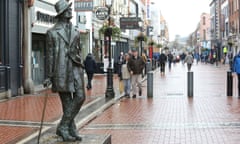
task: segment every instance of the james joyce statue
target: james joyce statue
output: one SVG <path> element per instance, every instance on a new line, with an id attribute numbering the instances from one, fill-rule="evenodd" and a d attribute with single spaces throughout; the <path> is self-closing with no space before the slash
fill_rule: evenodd
<path id="1" fill-rule="evenodd" d="M 56 134 L 62 137 L 64 141 L 81 141 L 81 138 L 78 133 L 76 125 L 74 119 L 78 113 L 85 100 L 84 81 L 83 75 L 84 77 L 83 69 L 81 53 L 80 42 L 80 33 L 75 28 L 70 21 L 72 14 L 71 3 L 69 3 L 64 0 L 59 0 L 55 5 L 55 7 L 57 14 L 56 16 L 57 22 L 51 29 L 47 31 L 47 69 L 48 77 L 43 84 L 46 86 L 52 84 L 52 92 L 58 92 L 62 103 L 63 115 L 59 124 L 56 131 Z"/>

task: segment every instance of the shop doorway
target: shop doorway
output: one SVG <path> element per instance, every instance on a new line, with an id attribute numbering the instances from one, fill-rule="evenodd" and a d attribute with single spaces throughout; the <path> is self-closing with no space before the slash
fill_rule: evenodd
<path id="1" fill-rule="evenodd" d="M 32 41 L 32 78 L 34 82 L 34 85 L 41 85 L 43 82 L 45 78 L 45 50 L 46 44 L 45 35 L 33 34 Z"/>

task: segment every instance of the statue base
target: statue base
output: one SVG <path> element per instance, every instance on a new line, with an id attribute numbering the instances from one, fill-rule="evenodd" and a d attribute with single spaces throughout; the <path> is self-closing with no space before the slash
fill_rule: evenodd
<path id="1" fill-rule="evenodd" d="M 56 135 L 57 134 L 50 133 L 46 133 L 48 134 L 44 134 L 40 139 L 40 144 L 67 144 L 65 143 L 74 144 L 111 144 L 111 135 L 103 135 L 87 134 L 79 135 L 82 137 L 82 141 L 68 142 L 64 142 L 61 137 Z M 33 142 L 32 140 L 31 143 Z"/>

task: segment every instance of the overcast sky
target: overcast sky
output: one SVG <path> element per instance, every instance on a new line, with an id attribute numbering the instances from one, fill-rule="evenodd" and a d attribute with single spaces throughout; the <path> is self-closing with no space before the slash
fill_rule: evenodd
<path id="1" fill-rule="evenodd" d="M 201 14 L 204 12 L 210 13 L 210 9 L 209 5 L 212 0 L 152 0 L 155 4 L 154 8 L 155 7 L 157 6 L 166 20 L 167 21 L 170 35 L 170 40 L 174 40 L 175 39 L 175 35 L 186 36 L 187 36 L 195 30 L 200 19 Z"/>

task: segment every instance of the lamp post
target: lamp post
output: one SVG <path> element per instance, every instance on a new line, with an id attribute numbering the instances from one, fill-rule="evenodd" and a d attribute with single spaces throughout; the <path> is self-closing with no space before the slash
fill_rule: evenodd
<path id="1" fill-rule="evenodd" d="M 141 20 L 139 23 L 140 32 L 140 36 L 139 34 L 138 40 L 140 41 L 140 56 L 142 56 L 143 48 L 143 43 L 142 42 L 144 41 L 143 28 L 143 24 Z"/>
<path id="2" fill-rule="evenodd" d="M 111 9 L 113 1 L 114 0 L 107 0 L 105 1 L 106 6 L 108 9 L 108 16 L 109 14 L 108 23 L 108 27 L 105 32 L 105 36 L 108 37 L 108 51 L 109 65 L 107 71 L 107 86 L 105 96 L 107 98 L 113 98 L 115 95 L 113 85 L 113 75 L 112 60 L 111 43 L 112 30 L 111 25 Z"/>

